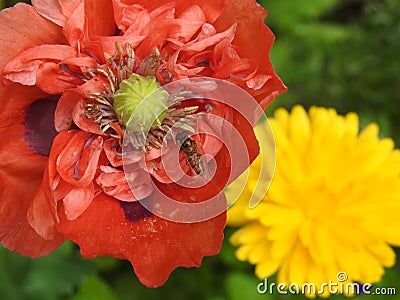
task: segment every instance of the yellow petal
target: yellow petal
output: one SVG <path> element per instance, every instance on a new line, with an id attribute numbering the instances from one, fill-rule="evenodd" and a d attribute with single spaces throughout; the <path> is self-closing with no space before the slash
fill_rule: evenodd
<path id="1" fill-rule="evenodd" d="M 272 244 L 271 247 L 271 256 L 276 259 L 279 259 L 287 256 L 292 250 L 298 241 L 297 236 L 296 234 L 292 234 L 291 236 L 286 236 L 286 238 L 284 239 L 275 240 Z"/>
<path id="2" fill-rule="evenodd" d="M 287 134 L 288 130 L 287 131 L 288 125 L 289 114 L 287 110 L 283 108 L 278 108 L 274 113 L 274 117 L 269 121 L 273 120 L 277 120 L 276 121 L 282 129 L 285 134 Z"/>
<path id="3" fill-rule="evenodd" d="M 290 260 L 291 264 L 290 268 L 288 272 L 288 278 L 289 282 L 298 284 L 300 287 L 305 281 L 306 283 L 306 277 L 307 275 L 306 271 L 308 266 L 310 262 L 310 259 L 307 251 L 301 244 L 297 244 L 297 246 L 295 247 L 290 255 Z"/>
<path id="4" fill-rule="evenodd" d="M 232 244 L 236 245 L 250 243 L 255 243 L 264 239 L 265 233 L 266 228 L 257 222 L 253 222 L 247 225 L 246 225 L 238 230 L 231 236 L 230 241 Z"/>
<path id="5" fill-rule="evenodd" d="M 392 248 L 387 245 L 387 244 L 383 242 L 378 242 L 380 243 L 370 244 L 368 245 L 368 249 L 371 253 L 373 255 L 381 262 L 383 266 L 388 267 L 388 268 L 393 266 L 394 265 L 396 261 L 396 257 L 395 253 Z"/>
<path id="6" fill-rule="evenodd" d="M 241 261 L 246 261 L 248 258 L 251 251 L 253 247 L 253 245 L 242 245 L 235 251 L 235 255 L 238 260 Z"/>
<path id="7" fill-rule="evenodd" d="M 282 260 L 270 258 L 265 258 L 265 259 L 256 265 L 255 272 L 256 276 L 260 279 L 268 278 L 276 272 L 280 266 Z"/>
<path id="8" fill-rule="evenodd" d="M 289 121 L 289 137 L 295 149 L 292 149 L 294 152 L 296 148 L 300 155 L 304 155 L 310 139 L 311 129 L 310 121 L 308 116 L 305 110 L 302 106 L 296 105 L 292 110 Z"/>
<path id="9" fill-rule="evenodd" d="M 257 243 L 249 254 L 248 261 L 252 264 L 256 264 L 264 260 L 265 257 L 270 257 L 270 243 L 266 241 L 261 242 Z"/>
<path id="10" fill-rule="evenodd" d="M 345 118 L 346 126 L 346 136 L 351 139 L 353 139 L 356 137 L 357 137 L 359 130 L 359 119 L 357 114 L 355 113 L 348 113 Z"/>

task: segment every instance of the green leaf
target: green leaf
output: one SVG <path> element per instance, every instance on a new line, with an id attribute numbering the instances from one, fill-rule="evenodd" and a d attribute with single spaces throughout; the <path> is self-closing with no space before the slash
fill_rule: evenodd
<path id="1" fill-rule="evenodd" d="M 72 294 L 76 286 L 80 284 L 84 279 L 95 271 L 94 265 L 92 262 L 81 257 L 79 253 L 73 251 L 73 245 L 68 242 L 48 256 L 35 259 L 32 263 L 32 268 L 25 282 L 24 289 L 27 293 L 34 295 L 43 300 L 46 299 L 53 299 L 57 295 L 67 295 Z"/>
<path id="2" fill-rule="evenodd" d="M 32 260 L 30 258 L 22 256 L 7 250 L 0 246 L 0 299 L 15 300 L 26 299 L 24 292 L 20 287 L 25 280 L 26 276 L 30 269 Z"/>
<path id="3" fill-rule="evenodd" d="M 304 1 L 282 0 L 279 1 L 263 0 L 258 1 L 270 12 L 266 21 L 269 25 L 271 24 L 285 30 L 292 30 L 300 23 L 304 21 L 309 21 L 316 20 L 339 3 L 339 0 L 314 0 Z"/>
<path id="4" fill-rule="evenodd" d="M 308 38 L 312 37 L 310 41 L 318 41 L 318 43 L 330 44 L 339 42 L 344 41 L 350 37 L 352 33 L 352 31 L 345 27 L 340 25 L 335 24 L 323 23 L 308 23 L 306 24 L 299 24 L 293 29 L 293 33 L 299 36 L 299 37 Z"/>
<path id="5" fill-rule="evenodd" d="M 59 299 L 64 296 L 70 295 L 74 292 L 76 287 L 88 276 L 92 274 L 95 270 L 94 263 L 81 257 L 77 250 L 76 246 L 70 242 L 66 242 L 60 247 L 48 256 L 35 259 L 22 256 L 2 248 L 0 248 L 0 299 L 15 300 L 21 299 L 28 300 L 54 300 Z"/>
<path id="6" fill-rule="evenodd" d="M 103 272 L 111 271 L 115 269 L 119 266 L 121 261 L 118 259 L 111 257 L 98 257 L 92 260 L 93 262 L 100 271 L 105 271 Z"/>
<path id="7" fill-rule="evenodd" d="M 262 300 L 274 299 L 273 295 L 267 294 L 261 294 L 257 291 L 257 287 L 261 282 L 254 275 L 250 275 L 242 272 L 233 272 L 227 276 L 225 281 L 225 285 L 228 297 L 229 300 L 259 300 L 264 299 Z"/>
<path id="8" fill-rule="evenodd" d="M 86 278 L 80 287 L 77 293 L 71 300 L 113 300 L 117 299 L 113 291 L 107 283 L 98 277 L 94 276 Z"/>

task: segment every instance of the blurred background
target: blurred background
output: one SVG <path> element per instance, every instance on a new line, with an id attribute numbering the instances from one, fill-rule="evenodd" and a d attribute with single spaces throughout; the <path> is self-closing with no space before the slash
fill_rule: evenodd
<path id="1" fill-rule="evenodd" d="M 302 104 L 307 108 L 314 105 L 336 108 L 340 114 L 355 110 L 360 116 L 361 126 L 374 121 L 381 127 L 381 137 L 393 137 L 398 148 L 400 141 L 400 55 L 400 0 L 259 0 L 269 12 L 266 22 L 277 36 L 271 55 L 271 59 L 277 72 L 289 88 L 287 93 L 277 98 L 267 111 L 270 116 L 277 107 L 291 107 L 295 104 Z M 227 242 L 234 229 L 227 227 L 225 241 L 221 253 L 217 256 L 205 258 L 200 269 L 187 269 L 179 268 L 173 272 L 165 285 L 156 289 L 145 288 L 137 280 L 129 263 L 109 258 L 86 260 L 81 257 L 77 246 L 67 243 L 49 256 L 33 260 L 8 251 L 0 247 L 0 300 L 38 300 L 67 299 L 75 300 L 156 299 L 205 299 L 210 300 L 303 299 L 303 296 L 259 295 L 257 291 L 258 280 L 254 274 L 254 268 L 246 263 L 238 262 L 234 256 L 234 248 Z M 398 288 L 396 293 L 400 293 L 400 269 L 398 265 L 387 271 L 383 279 L 377 286 Z M 361 296 L 356 299 L 399 299 L 399 296 Z M 14 5 L 17 1 L 0 1 L 0 8 Z M 339 295 L 329 299 L 345 299 Z"/>

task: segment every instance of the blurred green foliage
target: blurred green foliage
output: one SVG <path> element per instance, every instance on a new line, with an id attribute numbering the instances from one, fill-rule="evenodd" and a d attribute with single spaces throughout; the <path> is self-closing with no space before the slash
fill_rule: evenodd
<path id="1" fill-rule="evenodd" d="M 71 243 L 66 243 L 48 256 L 39 258 L 34 260 L 8 251 L 0 247 L 0 299 L 9 300 L 20 300 L 24 299 L 41 300 L 47 300 L 60 299 L 61 296 L 73 294 L 77 286 L 83 282 L 85 278 L 95 273 L 95 265 L 90 261 L 83 259 L 76 250 L 76 246 Z"/>
<path id="2" fill-rule="evenodd" d="M 290 107 L 298 103 L 305 106 L 318 105 L 335 108 L 341 113 L 352 111 L 359 113 L 362 125 L 374 121 L 380 125 L 383 136 L 391 136 L 400 143 L 400 118 L 396 117 L 400 110 L 400 0 L 259 0 L 270 11 L 266 22 L 277 36 L 271 55 L 276 70 L 289 88 L 288 92 L 277 99 L 267 111 L 270 115 L 277 106 Z M 33 260 L 0 248 L 0 300 L 51 300 L 55 299 L 86 300 L 180 299 L 207 300 L 305 299 L 303 296 L 275 295 L 258 295 L 257 290 L 258 280 L 254 275 L 254 268 L 246 263 L 238 262 L 234 256 L 234 249 L 227 241 L 233 229 L 227 227 L 225 240 L 220 255 L 205 258 L 200 268 L 187 269 L 179 268 L 173 272 L 165 285 L 156 289 L 148 289 L 139 283 L 129 263 L 111 258 L 82 259 L 76 246 L 68 242 L 48 256 Z M 385 287 L 395 287 L 400 292 L 400 269 L 398 265 L 385 273 L 383 280 L 376 286 Z M 355 299 L 398 299 L 398 296 L 372 296 L 361 295 Z M 0 8 L 14 5 L 17 1 L 4 1 L 0 2 Z M 347 299 L 340 295 L 329 299 Z"/>
<path id="3" fill-rule="evenodd" d="M 277 36 L 271 56 L 275 68 L 289 89 L 287 93 L 279 97 L 267 111 L 271 112 L 278 106 L 292 107 L 296 102 L 306 106 L 317 105 L 336 108 L 341 114 L 351 111 L 359 112 L 362 125 L 373 121 L 380 124 L 382 136 L 392 136 L 399 145 L 400 139 L 400 119 L 397 115 L 400 111 L 400 62 L 399 58 L 400 44 L 400 0 L 334 0 L 284 1 L 262 0 L 261 3 L 270 11 L 266 21 Z"/>
<path id="4" fill-rule="evenodd" d="M 4 8 L 12 6 L 19 2 L 23 2 L 30 3 L 30 1 L 26 1 L 10 0 L 0 0 L 0 8 Z"/>

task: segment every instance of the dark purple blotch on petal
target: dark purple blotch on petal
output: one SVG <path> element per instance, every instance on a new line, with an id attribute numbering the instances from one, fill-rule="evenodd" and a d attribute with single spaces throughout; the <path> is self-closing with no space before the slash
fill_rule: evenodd
<path id="1" fill-rule="evenodd" d="M 140 220 L 144 220 L 153 216 L 153 213 L 148 210 L 138 201 L 132 202 L 128 202 L 120 201 L 121 208 L 123 209 L 125 216 L 126 220 L 130 222 L 139 222 Z M 148 198 L 140 200 L 141 201 L 152 201 L 151 197 L 148 197 Z"/>
<path id="2" fill-rule="evenodd" d="M 27 109 L 26 109 L 24 125 L 26 129 L 25 139 L 30 148 L 37 154 L 45 156 L 49 156 L 53 140 L 57 133 L 54 126 L 54 113 L 60 96 L 50 96 L 50 97 L 39 99 L 29 105 Z"/>
<path id="3" fill-rule="evenodd" d="M 114 36 L 121 36 L 122 35 L 122 31 L 116 26 L 114 32 Z"/>

